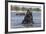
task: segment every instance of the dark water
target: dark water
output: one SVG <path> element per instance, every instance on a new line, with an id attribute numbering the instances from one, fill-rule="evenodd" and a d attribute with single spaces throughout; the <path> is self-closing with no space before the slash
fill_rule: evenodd
<path id="1" fill-rule="evenodd" d="M 11 28 L 24 28 L 24 26 L 25 25 L 21 24 L 24 19 L 25 15 L 16 15 L 16 13 L 15 12 L 11 12 Z M 32 13 L 33 17 L 33 20 L 34 24 L 31 24 L 33 25 L 29 27 L 40 27 L 41 25 L 41 13 Z"/>

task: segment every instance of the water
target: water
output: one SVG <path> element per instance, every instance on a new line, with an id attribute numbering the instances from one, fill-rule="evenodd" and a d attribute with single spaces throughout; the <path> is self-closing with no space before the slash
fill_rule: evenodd
<path id="1" fill-rule="evenodd" d="M 24 28 L 24 26 L 25 25 L 21 24 L 24 19 L 25 15 L 16 15 L 16 13 L 15 12 L 11 12 L 11 28 Z M 33 13 L 32 11 L 33 19 L 34 24 L 31 24 L 33 25 L 29 27 L 40 27 L 41 25 L 41 13 Z"/>

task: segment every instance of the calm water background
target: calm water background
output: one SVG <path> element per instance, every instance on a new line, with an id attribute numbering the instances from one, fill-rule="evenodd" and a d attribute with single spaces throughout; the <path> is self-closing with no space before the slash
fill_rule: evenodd
<path id="1" fill-rule="evenodd" d="M 25 25 L 21 24 L 24 19 L 25 15 L 21 15 L 20 17 L 20 15 L 16 15 L 16 13 L 15 12 L 11 12 L 11 28 L 24 28 L 24 26 Z M 34 24 L 32 24 L 32 27 L 40 27 L 41 25 L 41 13 L 40 12 L 38 13 L 39 12 L 36 13 L 32 12 L 33 20 Z M 30 25 L 30 27 L 31 27 L 31 26 Z"/>

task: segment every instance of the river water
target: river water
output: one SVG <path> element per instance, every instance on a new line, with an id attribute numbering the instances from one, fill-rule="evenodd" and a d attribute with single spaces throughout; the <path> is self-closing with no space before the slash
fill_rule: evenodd
<path id="1" fill-rule="evenodd" d="M 11 28 L 25 28 L 25 27 L 22 23 L 22 22 L 24 19 L 25 15 L 16 15 L 16 13 L 15 12 L 11 12 Z M 41 13 L 35 12 L 37 13 L 33 13 L 32 11 L 33 20 L 34 24 L 31 24 L 33 25 L 29 27 L 40 27 L 41 25 Z"/>

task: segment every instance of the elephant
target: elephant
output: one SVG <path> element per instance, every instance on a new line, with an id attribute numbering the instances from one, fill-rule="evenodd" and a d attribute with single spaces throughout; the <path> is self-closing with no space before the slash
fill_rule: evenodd
<path id="1" fill-rule="evenodd" d="M 33 20 L 32 11 L 31 13 L 29 9 L 28 9 L 23 21 L 22 20 L 22 24 L 28 24 L 32 23 L 33 25 Z"/>

